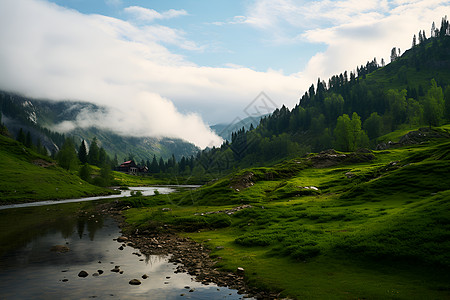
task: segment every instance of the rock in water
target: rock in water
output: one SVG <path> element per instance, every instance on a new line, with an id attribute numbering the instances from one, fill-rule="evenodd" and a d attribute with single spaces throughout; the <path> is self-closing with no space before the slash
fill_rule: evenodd
<path id="1" fill-rule="evenodd" d="M 121 243 L 124 242 L 128 241 L 128 238 L 124 236 L 121 236 L 117 238 L 117 241 Z"/>
<path id="2" fill-rule="evenodd" d="M 112 272 L 116 272 L 116 273 L 120 272 L 120 266 L 115 266 L 115 268 L 110 271 Z"/>
<path id="3" fill-rule="evenodd" d="M 133 279 L 129 281 L 129 284 L 132 285 L 139 285 L 142 283 L 137 279 Z"/>
<path id="4" fill-rule="evenodd" d="M 83 270 L 79 272 L 78 276 L 81 277 L 87 277 L 88 275 L 89 274 L 85 271 Z"/>

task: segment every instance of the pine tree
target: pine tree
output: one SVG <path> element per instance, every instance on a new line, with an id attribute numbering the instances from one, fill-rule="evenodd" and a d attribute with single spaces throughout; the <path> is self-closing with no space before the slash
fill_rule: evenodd
<path id="1" fill-rule="evenodd" d="M 159 161 L 159 171 L 163 173 L 166 171 L 166 167 L 164 162 L 162 158 L 162 156 Z"/>
<path id="2" fill-rule="evenodd" d="M 77 164 L 77 154 L 75 150 L 75 146 L 71 138 L 66 138 L 66 140 L 58 153 L 57 152 L 56 158 L 60 166 L 65 169 L 68 170 L 76 168 Z"/>
<path id="3" fill-rule="evenodd" d="M 22 128 L 20 128 L 16 138 L 17 141 L 23 144 L 25 144 L 25 142 L 26 138 Z"/>
<path id="4" fill-rule="evenodd" d="M 390 56 L 391 62 L 392 62 L 398 59 L 397 51 L 396 47 L 393 47 L 391 51 L 391 55 Z"/>
<path id="5" fill-rule="evenodd" d="M 84 139 L 81 143 L 81 144 L 78 151 L 78 158 L 82 164 L 84 164 L 88 162 L 88 156 L 87 152 L 86 143 Z"/>
<path id="6" fill-rule="evenodd" d="M 98 166 L 100 167 L 104 165 L 109 164 L 109 158 L 104 148 L 102 146 L 99 150 L 99 155 Z"/>
<path id="7" fill-rule="evenodd" d="M 79 173 L 79 177 L 85 181 L 87 182 L 91 182 L 91 176 L 92 170 L 90 166 L 86 163 L 80 168 Z"/>
<path id="8" fill-rule="evenodd" d="M 159 166 L 155 155 L 154 155 L 151 163 L 151 167 L 149 169 L 150 173 L 159 173 L 160 169 L 159 171 Z"/>
<path id="9" fill-rule="evenodd" d="M 29 148 L 32 148 L 33 145 L 30 131 L 28 131 L 26 137 L 25 142 L 25 146 Z"/>
<path id="10" fill-rule="evenodd" d="M 97 144 L 97 140 L 95 136 L 89 148 L 88 158 L 88 162 L 89 164 L 99 166 L 99 152 L 100 150 Z"/>

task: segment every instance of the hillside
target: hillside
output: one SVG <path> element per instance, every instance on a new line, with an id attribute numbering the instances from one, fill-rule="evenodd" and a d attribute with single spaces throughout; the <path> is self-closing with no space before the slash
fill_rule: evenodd
<path id="1" fill-rule="evenodd" d="M 202 152 L 195 162 L 195 166 L 207 174 L 211 174 L 211 179 L 218 175 L 228 174 L 232 169 L 253 166 L 266 166 L 290 158 L 312 152 L 319 152 L 331 148 L 342 151 L 353 151 L 359 148 L 377 149 L 380 137 L 397 130 L 409 131 L 413 128 L 439 126 L 450 122 L 450 36 L 446 35 L 427 39 L 393 59 L 388 65 L 379 65 L 375 59 L 359 67 L 354 71 L 332 76 L 327 82 L 320 79 L 308 89 L 294 108 L 290 109 L 285 106 L 277 109 L 271 114 L 262 118 L 258 126 L 253 130 L 240 128 L 232 134 L 231 141 L 224 143 L 221 147 Z"/>
<path id="2" fill-rule="evenodd" d="M 34 142 L 39 138 L 49 152 L 57 151 L 64 141 L 64 137 L 60 134 L 53 132 L 56 124 L 67 121 L 71 121 L 75 120 L 78 114 L 86 110 L 93 111 L 97 111 L 105 109 L 90 103 L 65 101 L 60 102 L 30 99 L 10 93 L 0 91 L 0 110 L 3 115 L 3 122 L 15 137 L 21 127 L 26 132 L 30 131 Z M 76 137 L 76 142 L 80 143 L 83 139 L 87 141 L 92 141 L 95 136 L 98 139 L 99 145 L 105 149 L 109 156 L 113 157 L 117 155 L 119 160 L 128 158 L 130 154 L 138 161 L 150 159 L 155 155 L 164 159 L 170 158 L 173 153 L 178 160 L 183 156 L 187 157 L 196 154 L 199 149 L 195 145 L 179 139 L 165 138 L 133 137 L 121 136 L 113 132 L 97 128 L 93 126 L 88 128 L 77 128 L 64 134 Z"/>
<path id="3" fill-rule="evenodd" d="M 125 200 L 121 205 L 136 207 L 125 212 L 130 226 L 129 231 L 152 232 L 160 230 L 162 224 L 185 234 L 211 249 L 211 256 L 217 258 L 217 266 L 233 272 L 239 267 L 245 268 L 245 278 L 251 285 L 282 293 L 280 297 L 292 297 L 300 299 L 384 299 L 388 298 L 403 299 L 446 299 L 450 297 L 450 255 L 449 233 L 450 229 L 450 154 L 450 126 L 439 127 L 440 137 L 424 137 L 420 143 L 381 151 L 336 152 L 331 150 L 296 158 L 268 167 L 257 167 L 240 170 L 191 192 L 170 195 L 170 199 L 160 196 Z"/>
<path id="4" fill-rule="evenodd" d="M 42 200 L 50 200 L 112 194 L 112 190 L 98 187 L 83 181 L 77 176 L 72 174 L 56 165 L 55 162 L 48 157 L 39 155 L 35 153 L 21 144 L 9 138 L 0 135 L 0 204 L 23 202 L 30 202 Z"/>

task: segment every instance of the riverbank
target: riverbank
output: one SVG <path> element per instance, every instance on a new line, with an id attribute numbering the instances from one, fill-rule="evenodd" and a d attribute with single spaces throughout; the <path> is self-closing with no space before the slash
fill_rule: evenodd
<path id="1" fill-rule="evenodd" d="M 212 257 L 210 249 L 199 243 L 187 237 L 182 236 L 175 230 L 169 227 L 165 227 L 163 231 L 142 231 L 136 230 L 130 231 L 130 227 L 125 221 L 122 205 L 118 202 L 110 202 L 97 206 L 98 213 L 112 216 L 119 222 L 123 235 L 117 240 L 121 247 L 132 247 L 139 250 L 143 255 L 170 255 L 169 261 L 177 266 L 176 273 L 184 272 L 194 277 L 196 281 L 200 282 L 206 285 L 213 283 L 221 287 L 226 287 L 237 290 L 245 298 L 268 299 L 279 299 L 280 295 L 269 291 L 265 291 L 252 287 L 247 284 L 245 269 L 239 267 L 233 272 L 222 271 L 217 265 L 222 259 L 221 257 Z"/>

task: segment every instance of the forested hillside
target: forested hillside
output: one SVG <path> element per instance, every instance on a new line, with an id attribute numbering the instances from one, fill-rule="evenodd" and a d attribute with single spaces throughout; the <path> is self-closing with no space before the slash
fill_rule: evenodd
<path id="1" fill-rule="evenodd" d="M 418 41 L 414 35 L 411 48 L 400 56 L 400 50 L 394 47 L 391 52 L 391 62 L 386 65 L 377 63 L 376 59 L 356 68 L 356 71 L 347 71 L 331 77 L 327 82 L 320 79 L 307 90 L 295 107 L 291 110 L 284 106 L 275 110 L 272 114 L 261 119 L 259 126 L 252 130 L 241 129 L 233 133 L 231 141 L 224 143 L 221 147 L 203 151 L 197 155 L 195 167 L 198 172 L 205 170 L 209 173 L 226 172 L 232 168 L 267 164 L 281 159 L 332 148 L 343 151 L 352 151 L 362 147 L 376 148 L 379 137 L 398 129 L 411 129 L 423 126 L 438 126 L 450 121 L 450 39 L 447 20 L 443 18 L 441 29 L 437 29 L 432 37 L 427 38 L 421 30 Z"/>

